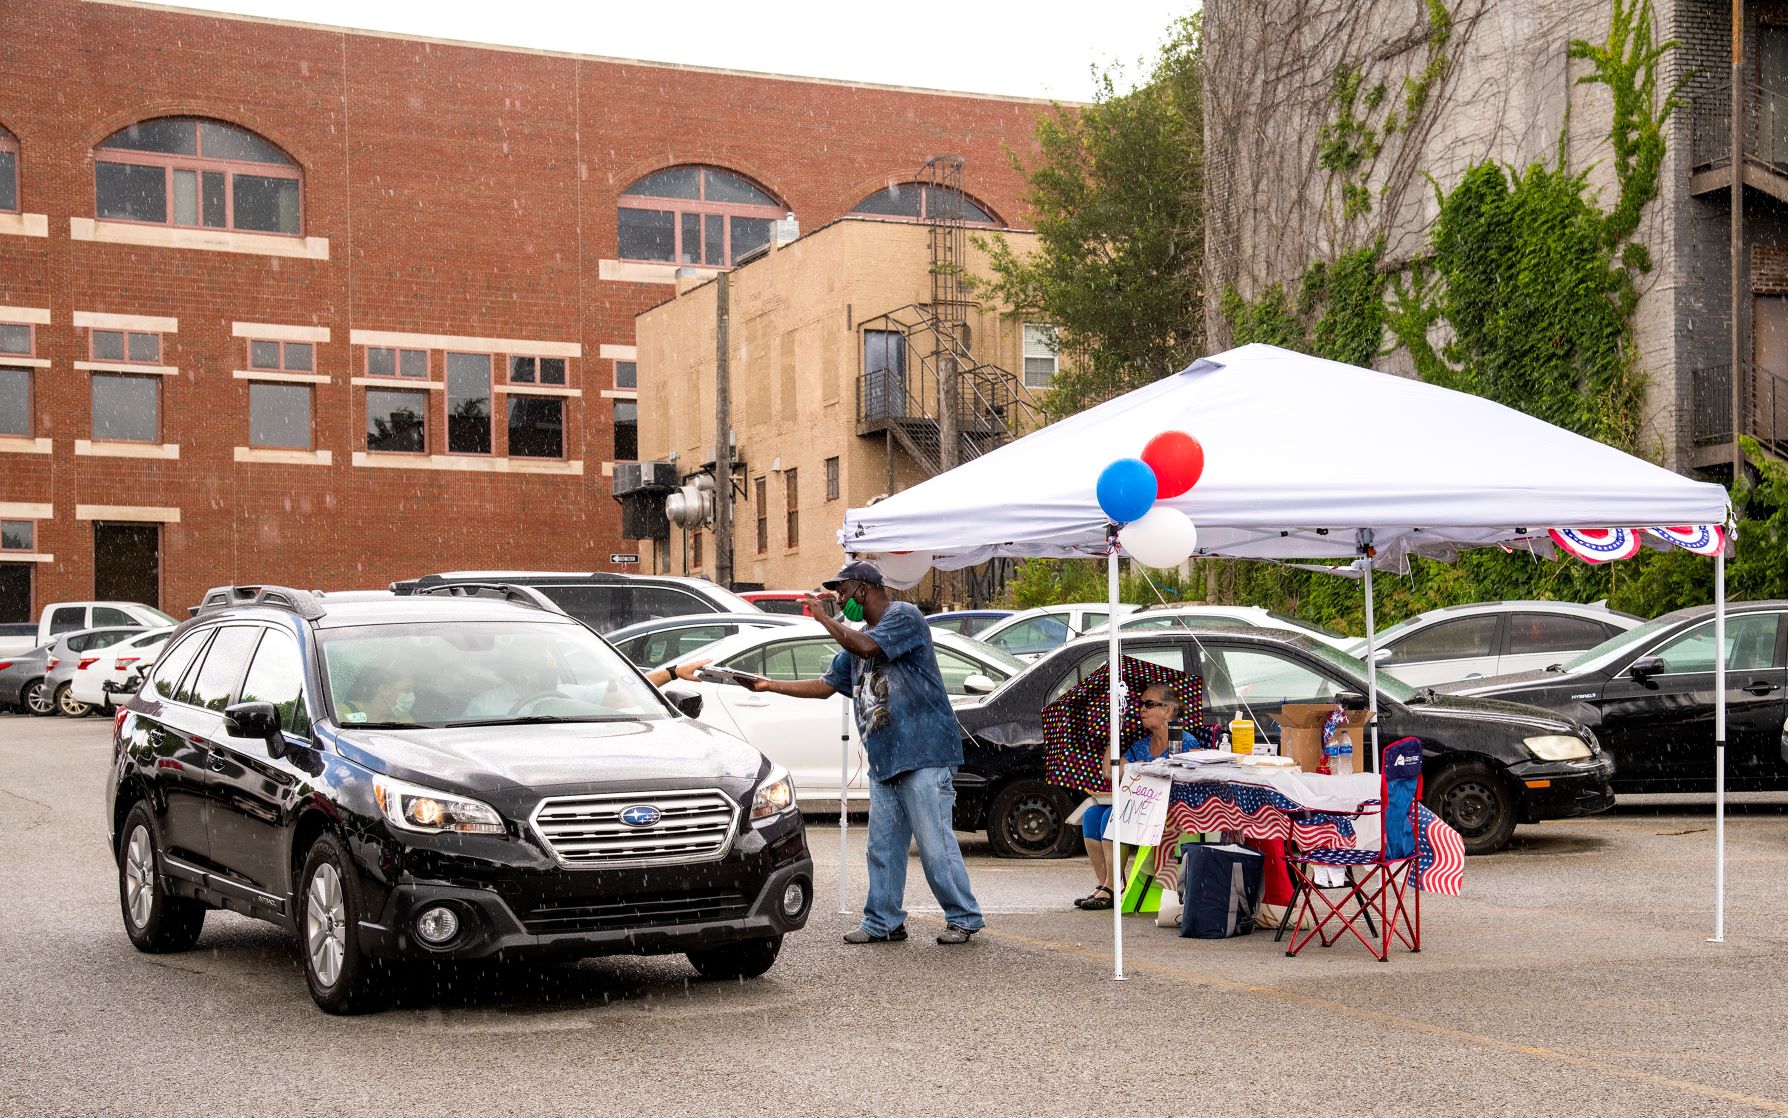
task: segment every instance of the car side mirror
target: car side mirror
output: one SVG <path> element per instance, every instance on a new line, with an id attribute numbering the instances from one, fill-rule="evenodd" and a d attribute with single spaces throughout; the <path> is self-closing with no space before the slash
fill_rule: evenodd
<path id="1" fill-rule="evenodd" d="M 974 673 L 965 677 L 962 681 L 962 687 L 965 692 L 971 694 L 988 694 L 998 689 L 999 683 L 984 673 Z"/>
<path id="2" fill-rule="evenodd" d="M 703 696 L 698 692 L 674 686 L 667 686 L 661 690 L 665 696 L 682 715 L 694 719 L 699 718 L 704 706 Z"/>
<path id="3" fill-rule="evenodd" d="M 1344 710 L 1357 711 L 1369 709 L 1369 702 L 1367 696 L 1357 692 L 1346 691 L 1336 693 L 1335 700 Z"/>
<path id="4" fill-rule="evenodd" d="M 1645 683 L 1653 676 L 1664 673 L 1666 666 L 1661 657 L 1649 656 L 1638 659 L 1631 664 L 1627 673 L 1636 681 Z"/>
<path id="5" fill-rule="evenodd" d="M 224 725 L 226 732 L 235 737 L 260 739 L 265 742 L 270 756 L 276 759 L 284 756 L 287 750 L 282 732 L 277 708 L 270 702 L 255 701 L 233 704 L 224 710 Z"/>
<path id="6" fill-rule="evenodd" d="M 1381 664 L 1389 660 L 1392 654 L 1393 649 L 1381 647 L 1374 650 L 1372 661 L 1375 664 Z"/>

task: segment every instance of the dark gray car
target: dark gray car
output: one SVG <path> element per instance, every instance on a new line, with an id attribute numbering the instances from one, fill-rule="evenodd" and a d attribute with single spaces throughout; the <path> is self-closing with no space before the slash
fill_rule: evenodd
<path id="1" fill-rule="evenodd" d="M 33 706 L 32 713 L 50 713 L 54 711 L 73 717 L 85 717 L 95 709 L 92 705 L 75 700 L 70 691 L 73 679 L 82 659 L 145 631 L 145 626 L 116 626 L 81 630 L 60 635 L 50 646 L 41 691 L 53 702 L 52 710 L 39 712 Z"/>
<path id="2" fill-rule="evenodd" d="M 54 714 L 55 707 L 48 691 L 43 688 L 44 666 L 49 654 L 49 646 L 45 645 L 12 655 L 0 657 L 0 709 L 43 715 Z"/>

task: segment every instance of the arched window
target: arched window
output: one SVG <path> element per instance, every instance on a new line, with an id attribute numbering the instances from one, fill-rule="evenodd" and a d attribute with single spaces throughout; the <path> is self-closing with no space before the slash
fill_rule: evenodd
<path id="1" fill-rule="evenodd" d="M 19 145 L 16 137 L 4 127 L 0 127 L 0 212 L 17 212 L 20 208 L 18 178 Z"/>
<path id="2" fill-rule="evenodd" d="M 786 208 L 762 188 L 733 172 L 711 167 L 680 165 L 653 172 L 626 188 L 618 202 L 618 254 L 622 259 L 729 268 L 734 262 L 769 242 L 771 222 L 786 215 Z"/>
<path id="3" fill-rule="evenodd" d="M 102 141 L 95 149 L 96 216 L 100 219 L 297 235 L 301 232 L 301 172 L 297 162 L 269 141 L 237 126 L 213 120 L 188 118 L 161 118 L 133 124 Z"/>
<path id="4" fill-rule="evenodd" d="M 918 221 L 942 219 L 955 216 L 968 223 L 998 225 L 998 220 L 985 209 L 960 191 L 926 184 L 909 182 L 891 185 L 866 197 L 853 208 L 853 213 L 899 218 Z"/>

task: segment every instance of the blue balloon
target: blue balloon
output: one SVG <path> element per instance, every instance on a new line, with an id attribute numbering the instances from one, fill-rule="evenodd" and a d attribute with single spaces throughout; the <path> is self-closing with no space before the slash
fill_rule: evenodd
<path id="1" fill-rule="evenodd" d="M 1101 472 L 1096 486 L 1097 499 L 1106 516 L 1114 523 L 1125 524 L 1138 520 L 1151 509 L 1157 499 L 1158 481 L 1151 467 L 1139 458 L 1123 458 L 1113 462 Z"/>

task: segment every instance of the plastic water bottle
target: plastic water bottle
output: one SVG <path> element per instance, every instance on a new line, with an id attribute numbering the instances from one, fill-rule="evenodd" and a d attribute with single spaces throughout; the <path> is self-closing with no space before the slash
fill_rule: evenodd
<path id="1" fill-rule="evenodd" d="M 1329 766 L 1335 775 L 1350 775 L 1354 773 L 1354 751 L 1348 731 L 1341 731 L 1335 739 L 1335 755 Z"/>

